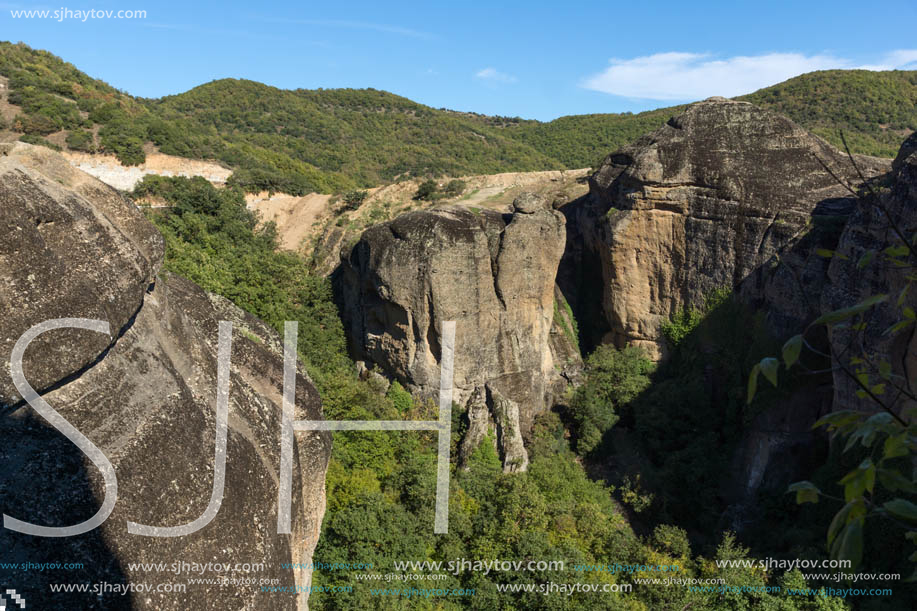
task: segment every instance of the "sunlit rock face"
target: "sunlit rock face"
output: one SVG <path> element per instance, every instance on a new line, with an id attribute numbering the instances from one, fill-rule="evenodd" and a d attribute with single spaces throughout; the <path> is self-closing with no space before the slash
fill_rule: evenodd
<path id="1" fill-rule="evenodd" d="M 555 279 L 565 240 L 564 218 L 537 195 L 527 194 L 516 199 L 512 213 L 456 208 L 416 211 L 368 229 L 342 263 L 335 276 L 336 289 L 354 355 L 406 384 L 420 397 L 436 398 L 440 383 L 440 340 L 443 321 L 456 320 L 456 338 L 454 384 L 456 402 L 469 408 L 470 429 L 466 438 L 466 453 L 484 437 L 488 424 L 495 426 L 505 470 L 523 470 L 529 461 L 522 440 L 530 433 L 534 416 L 551 406 L 566 384 L 562 374 L 566 361 L 579 358 L 555 332 Z"/>
<path id="2" fill-rule="evenodd" d="M 21 592 L 33 608 L 130 609 L 305 609 L 306 594 L 266 593 L 251 585 L 227 585 L 214 594 L 214 586 L 187 584 L 189 573 L 144 570 L 133 563 L 263 563 L 263 570 L 251 575 L 284 586 L 308 586 L 312 574 L 281 566 L 311 561 L 324 511 L 324 478 L 331 447 L 328 433 L 297 433 L 293 463 L 292 534 L 277 535 L 283 359 L 281 338 L 262 322 L 181 277 L 158 272 L 163 254 L 163 239 L 138 209 L 109 187 L 71 167 L 59 154 L 24 144 L 0 145 L 0 334 L 0 407 L 0 509 L 4 514 L 42 526 L 71 526 L 95 515 L 105 495 L 105 484 L 98 470 L 79 449 L 23 401 L 10 376 L 11 349 L 19 337 L 31 327 L 52 318 L 88 318 L 108 322 L 111 334 L 77 329 L 51 330 L 39 336 L 24 353 L 23 368 L 28 381 L 54 409 L 104 453 L 118 478 L 117 505 L 104 525 L 84 535 L 49 539 L 0 529 L 0 545 L 6 562 L 81 563 L 84 568 L 65 572 L 20 571 L 0 573 L 0 582 Z M 214 479 L 218 330 L 220 320 L 233 322 L 225 485 L 220 511 L 206 527 L 192 534 L 169 539 L 128 534 L 128 521 L 153 526 L 182 526 L 202 516 L 210 501 Z M 63 582 L 147 585 L 184 584 L 187 590 L 129 594 L 54 594 L 47 584 Z M 303 369 L 297 374 L 296 419 L 321 419 L 321 400 Z M 228 574 L 217 572 L 204 576 L 215 579 Z"/>

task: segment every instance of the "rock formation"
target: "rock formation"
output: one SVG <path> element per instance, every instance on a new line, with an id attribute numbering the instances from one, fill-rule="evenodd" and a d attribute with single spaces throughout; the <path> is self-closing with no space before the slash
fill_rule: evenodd
<path id="1" fill-rule="evenodd" d="M 328 434 L 298 432 L 295 443 L 292 535 L 277 535 L 277 519 L 283 365 L 281 339 L 263 323 L 181 277 L 157 272 L 163 253 L 162 239 L 137 209 L 110 188 L 71 167 L 59 155 L 37 147 L 0 144 L 0 294 L 0 350 L 5 364 L 0 372 L 1 443 L 0 507 L 4 514 L 41 525 L 64 526 L 82 522 L 96 512 L 106 490 L 98 471 L 75 446 L 22 402 L 9 377 L 10 349 L 23 332 L 39 322 L 58 317 L 82 317 L 109 321 L 112 337 L 85 330 L 56 330 L 40 335 L 24 354 L 25 377 L 52 407 L 100 448 L 113 465 L 119 483 L 116 509 L 102 526 L 84 535 L 58 539 L 39 538 L 0 528 L 0 545 L 6 562 L 82 563 L 82 569 L 3 573 L 5 585 L 17 588 L 34 608 L 229 609 L 306 608 L 305 594 L 263 593 L 258 585 L 194 585 L 187 578 L 248 578 L 280 586 L 308 586 L 310 571 L 283 569 L 281 563 L 310 562 L 324 510 L 324 475 L 331 447 Z M 154 526 L 180 526 L 200 517 L 210 501 L 214 470 L 217 330 L 221 319 L 234 322 L 225 487 L 222 505 L 213 522 L 191 536 L 157 538 L 128 534 L 127 521 Z M 219 571 L 195 574 L 143 570 L 132 563 L 260 563 L 251 573 Z M 116 586 L 131 584 L 154 589 L 129 595 L 51 594 L 48 583 L 104 583 Z M 303 370 L 297 375 L 296 419 L 321 419 L 320 398 Z M 164 584 L 185 584 L 186 592 L 155 590 Z"/>
<path id="2" fill-rule="evenodd" d="M 913 380 L 917 380 L 917 334 L 913 325 L 895 333 L 885 332 L 903 318 L 902 308 L 917 309 L 917 296 L 913 287 L 904 291 L 914 270 L 909 266 L 900 267 L 890 263 L 884 254 L 887 248 L 904 244 L 897 234 L 897 230 L 909 240 L 917 233 L 917 131 L 903 143 L 887 181 L 876 192 L 861 199 L 840 237 L 837 250 L 842 256 L 833 258 L 829 270 L 829 283 L 822 295 L 822 307 L 825 312 L 852 306 L 873 295 L 888 294 L 890 299 L 871 310 L 866 320 L 867 326 L 863 333 L 854 333 L 843 327 L 835 327 L 830 339 L 835 355 L 844 355 L 844 364 L 850 369 L 849 359 L 865 351 L 873 363 L 888 362 L 899 383 L 907 380 L 913 395 Z M 834 373 L 834 392 L 833 409 L 876 409 L 872 400 L 857 397 L 858 386 L 841 370 Z M 888 394 L 881 398 L 899 411 L 915 405 L 904 396 L 892 400 L 890 386 Z M 871 264 L 859 264 L 870 250 L 874 253 Z M 913 254 L 901 254 L 898 259 L 913 262 Z"/>
<path id="3" fill-rule="evenodd" d="M 590 195 L 561 209 L 567 218 L 568 244 L 557 282 L 571 299 L 593 342 L 640 345 L 657 359 L 666 355 L 660 326 L 685 307 L 702 307 L 707 296 L 720 287 L 734 290 L 750 307 L 765 313 L 771 333 L 781 339 L 799 332 L 825 310 L 851 305 L 875 287 L 900 288 L 902 282 L 886 278 L 862 281 L 854 269 L 862 251 L 883 248 L 881 230 L 846 185 L 861 189 L 864 176 L 872 181 L 890 169 L 887 161 L 861 156 L 848 157 L 783 117 L 748 104 L 717 98 L 694 104 L 662 128 L 609 156 L 592 178 Z M 835 379 L 835 392 L 812 384 L 799 390 L 781 404 L 754 417 L 745 428 L 732 462 L 733 472 L 724 476 L 720 492 L 733 506 L 723 526 L 738 529 L 752 516 L 756 491 L 763 487 L 781 488 L 823 459 L 820 433 L 811 431 L 812 422 L 828 411 L 848 406 L 854 390 L 843 380 Z M 907 189 L 911 145 L 906 144 L 895 163 L 896 181 L 889 201 L 901 211 Z M 821 257 L 820 250 L 850 251 L 847 260 Z M 900 358 L 906 347 L 882 348 Z M 894 321 L 887 311 L 882 322 L 887 327 Z"/>
<path id="4" fill-rule="evenodd" d="M 693 105 L 662 128 L 610 155 L 592 178 L 589 211 L 580 213 L 580 230 L 588 248 L 600 262 L 603 280 L 602 303 L 611 341 L 618 345 L 640 345 L 658 359 L 664 352 L 659 327 L 685 306 L 701 306 L 706 296 L 721 287 L 740 289 L 749 301 L 760 300 L 766 292 L 775 319 L 805 320 L 795 282 L 789 287 L 787 278 L 775 279 L 762 276 L 765 263 L 776 261 L 775 256 L 790 250 L 811 228 L 813 214 L 842 215 L 847 192 L 835 177 L 855 182 L 855 175 L 847 157 L 787 119 L 744 102 L 713 98 Z M 858 157 L 862 169 L 872 176 L 888 168 L 884 161 Z M 813 275 L 824 276 L 820 268 Z"/>
<path id="5" fill-rule="evenodd" d="M 539 197 L 529 194 L 518 197 L 511 214 L 455 208 L 413 212 L 367 230 L 337 270 L 334 280 L 354 356 L 378 367 L 423 398 L 438 394 L 441 322 L 456 320 L 455 402 L 468 408 L 470 425 L 463 451 L 463 457 L 485 436 L 488 423 L 494 422 L 506 470 L 525 469 L 528 459 L 521 439 L 530 432 L 534 416 L 550 406 L 566 385 L 560 372 L 576 351 L 554 334 L 554 344 L 565 346 L 561 356 L 551 349 L 555 312 L 554 278 L 564 246 L 564 218 Z"/>

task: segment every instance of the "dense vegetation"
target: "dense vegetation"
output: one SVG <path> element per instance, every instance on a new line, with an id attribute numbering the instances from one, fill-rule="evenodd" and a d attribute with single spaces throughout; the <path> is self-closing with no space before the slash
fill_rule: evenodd
<path id="1" fill-rule="evenodd" d="M 569 447 L 560 413 L 549 413 L 537 418 L 529 472 L 505 475 L 489 438 L 471 456 L 468 471 L 453 468 L 449 535 L 432 536 L 436 441 L 431 433 L 356 432 L 335 434 L 332 458 L 327 475 L 328 506 L 315 562 L 373 562 L 374 572 L 391 573 L 394 560 L 519 559 L 565 559 L 566 571 L 461 573 L 435 583 L 411 582 L 416 587 L 475 588 L 474 597 L 399 598 L 370 596 L 368 583 L 357 581 L 350 571 L 315 571 L 315 585 L 352 585 L 353 592 L 312 595 L 311 604 L 322 609 L 387 608 L 444 609 L 634 609 L 684 608 L 701 609 L 844 609 L 843 602 L 833 597 L 773 595 L 761 592 L 701 593 L 682 587 L 635 586 L 633 593 L 571 596 L 497 592 L 497 584 L 561 582 L 624 583 L 647 575 L 573 570 L 575 564 L 677 564 L 679 578 L 724 578 L 729 585 L 805 587 L 799 572 L 769 574 L 757 569 L 719 569 L 712 560 L 746 558 L 749 553 L 728 533 L 711 537 L 710 542 L 697 546 L 682 527 L 654 523 L 642 537 L 633 532 L 612 487 L 590 478 Z M 433 406 L 416 401 L 396 383 L 386 391 L 358 378 L 344 348 L 344 336 L 326 279 L 311 276 L 298 255 L 276 251 L 276 237 L 270 224 L 259 229 L 238 188 L 217 189 L 202 179 L 146 177 L 135 196 L 156 196 L 174 205 L 148 214 L 167 239 L 166 269 L 188 277 L 261 317 L 279 330 L 286 319 L 300 321 L 300 355 L 322 394 L 325 416 L 334 419 L 429 419 Z M 608 347 L 590 359 L 587 398 L 613 397 L 622 413 L 643 394 L 651 366 L 636 352 L 619 353 Z M 462 411 L 455 409 L 453 451 L 467 422 Z M 619 497 L 633 506 L 633 491 L 625 487 Z"/>
<path id="2" fill-rule="evenodd" d="M 548 152 L 562 163 L 561 167 L 570 168 L 596 167 L 609 153 L 664 125 L 667 120 L 684 107 L 676 106 L 638 113 L 600 114 L 565 116 L 549 122 L 526 121 L 507 125 L 506 130 L 511 137 L 526 143 L 539 150 Z"/>
<path id="3" fill-rule="evenodd" d="M 825 505 L 798 505 L 782 484 L 764 480 L 755 495 L 743 498 L 741 492 L 723 487 L 733 477 L 740 441 L 755 427 L 756 418 L 790 402 L 815 400 L 820 386 L 831 385 L 827 361 L 809 353 L 807 367 L 820 375 L 781 372 L 781 386 L 761 385 L 750 404 L 747 398 L 748 376 L 762 356 L 780 352 L 780 345 L 766 330 L 763 313 L 750 310 L 726 290 L 713 292 L 702 309 L 689 308 L 677 314 L 663 329 L 671 354 L 654 372 L 633 348 L 620 352 L 602 345 L 587 359 L 586 383 L 575 391 L 570 421 L 580 424 L 576 450 L 587 459 L 594 474 L 614 473 L 613 482 L 632 512 L 632 525 L 639 530 L 650 530 L 657 524 L 670 524 L 684 529 L 694 550 L 707 551 L 721 542 L 722 531 L 743 522 L 742 540 L 758 555 L 775 558 L 827 559 L 824 532 L 837 507 Z M 869 572 L 910 574 L 907 557 L 913 550 L 894 528 L 879 521 L 866 525 L 863 565 Z M 842 451 L 843 444 L 835 444 L 826 455 L 797 458 L 800 463 L 813 462 L 814 473 L 805 473 L 826 495 L 844 495 L 843 476 L 871 453 L 865 448 Z M 892 597 L 856 598 L 857 609 L 913 609 L 915 592 L 899 581 Z M 834 586 L 830 583 L 809 583 L 809 587 Z M 876 582 L 858 587 L 885 587 Z"/>
<path id="4" fill-rule="evenodd" d="M 34 139 L 65 130 L 70 149 L 114 153 L 125 164 L 137 165 L 145 160 L 144 144 L 153 143 L 164 153 L 193 158 L 217 160 L 234 169 L 232 184 L 253 192 L 263 190 L 302 194 L 309 192 L 341 192 L 380 184 L 402 177 L 476 174 L 595 166 L 607 153 L 658 127 L 683 107 L 670 107 L 641 113 L 601 114 L 563 117 L 547 123 L 434 109 L 377 89 L 283 90 L 251 81 L 227 79 L 210 82 L 181 94 L 153 100 L 134 98 L 90 77 L 50 53 L 33 50 L 23 44 L 0 43 L 0 75 L 9 79 L 8 101 L 22 110 L 9 127 Z M 903 134 L 917 128 L 917 72 L 826 71 L 803 75 L 742 98 L 784 114 L 837 145 L 843 129 L 854 152 L 893 157 Z"/>
<path id="5" fill-rule="evenodd" d="M 917 129 L 917 71 L 898 71 L 877 72 L 861 70 L 830 70 L 806 74 L 740 98 L 785 115 L 838 147 L 843 146 L 839 134 L 842 130 L 853 152 L 894 158 L 903 139 Z"/>

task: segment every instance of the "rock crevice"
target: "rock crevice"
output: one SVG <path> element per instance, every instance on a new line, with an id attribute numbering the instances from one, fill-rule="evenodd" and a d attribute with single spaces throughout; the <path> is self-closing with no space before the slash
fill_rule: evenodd
<path id="1" fill-rule="evenodd" d="M 483 424 L 500 429 L 499 442 L 507 470 L 524 469 L 528 459 L 521 441 L 530 432 L 535 415 L 551 406 L 566 384 L 559 371 L 564 365 L 552 351 L 551 332 L 554 325 L 554 280 L 564 246 L 564 218 L 539 197 L 528 195 L 518 198 L 510 215 L 484 209 L 478 212 L 458 207 L 413 212 L 367 230 L 332 277 L 354 358 L 376 365 L 390 377 L 397 379 L 421 399 L 435 398 L 439 387 L 440 330 L 443 321 L 456 320 L 455 402 L 467 409 L 472 428 L 467 438 L 480 441 L 487 432 Z M 466 442 L 465 455 L 471 452 Z"/>
<path id="2" fill-rule="evenodd" d="M 0 475 L 1 512 L 39 525 L 64 526 L 79 523 L 95 513 L 106 490 L 101 477 L 75 446 L 22 402 L 9 377 L 10 349 L 24 331 L 48 319 L 80 317 L 109 321 L 114 336 L 76 329 L 52 330 L 36 338 L 24 355 L 24 372 L 32 386 L 43 389 L 43 398 L 105 454 L 119 481 L 117 504 L 105 524 L 85 535 L 51 540 L 0 529 L 0 546 L 11 562 L 80 562 L 84 568 L 72 574 L 75 582 L 166 583 L 174 576 L 131 568 L 136 563 L 155 563 L 167 558 L 191 563 L 252 561 L 266 563 L 262 577 L 276 579 L 279 585 L 309 586 L 311 572 L 280 567 L 311 561 L 324 511 L 324 476 L 330 453 L 330 435 L 316 432 L 297 435 L 293 454 L 292 535 L 277 535 L 278 477 L 280 456 L 283 350 L 280 336 L 262 322 L 181 277 L 158 272 L 164 251 L 161 236 L 135 207 L 110 188 L 70 167 L 58 154 L 24 144 L 0 145 L 0 224 L 7 238 L 0 243 L 0 349 L 6 364 L 0 374 L 0 401 L 7 409 L 0 417 L 0 459 L 6 467 Z M 225 491 L 221 508 L 212 522 L 198 533 L 176 538 L 154 538 L 128 534 L 127 521 L 157 526 L 180 526 L 200 517 L 210 500 L 214 477 L 217 329 L 222 320 L 233 321 Z M 225 609 L 225 600 L 191 584 L 185 593 L 154 593 L 131 600 L 135 609 Z M 33 594 L 28 601 L 42 608 L 98 608 L 101 600 L 94 595 L 53 594 L 47 586 L 48 573 L 27 572 L 16 583 Z M 256 589 L 243 586 L 232 596 L 233 608 L 306 608 L 306 594 L 272 594 L 269 604 Z M 296 419 L 321 419 L 321 400 L 304 370 L 297 374 Z"/>

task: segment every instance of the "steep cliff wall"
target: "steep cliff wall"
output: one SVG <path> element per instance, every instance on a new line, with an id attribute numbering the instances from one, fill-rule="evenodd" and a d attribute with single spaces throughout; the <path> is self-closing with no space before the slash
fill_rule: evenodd
<path id="1" fill-rule="evenodd" d="M 913 325 L 894 333 L 886 332 L 902 318 L 902 308 L 917 309 L 917 295 L 912 287 L 906 290 L 914 271 L 910 264 L 896 265 L 886 258 L 886 249 L 898 247 L 904 243 L 899 236 L 910 240 L 917 232 L 917 133 L 913 133 L 903 144 L 888 177 L 876 191 L 863 197 L 841 234 L 837 249 L 841 256 L 833 258 L 829 270 L 829 282 L 820 301 L 825 312 L 852 306 L 873 295 L 886 294 L 891 295 L 886 303 L 879 304 L 869 312 L 864 331 L 858 332 L 839 326 L 835 327 L 830 338 L 834 354 L 840 356 L 847 369 L 851 369 L 849 359 L 866 353 L 872 363 L 888 362 L 895 386 L 905 384 L 912 396 L 917 375 L 917 334 Z M 848 375 L 841 371 L 834 371 L 834 409 L 875 409 L 874 403 L 869 399 L 857 396 L 858 387 Z M 914 406 L 915 402 L 908 399 L 906 394 L 893 397 L 890 386 L 882 401 L 900 411 Z M 913 262 L 914 256 L 903 253 L 896 258 L 907 263 Z M 867 256 L 872 257 L 872 264 L 859 264 Z"/>
<path id="2" fill-rule="evenodd" d="M 713 290 L 724 287 L 739 289 L 750 302 L 766 296 L 772 317 L 784 326 L 806 319 L 795 278 L 769 278 L 765 264 L 776 262 L 776 257 L 788 253 L 811 230 L 814 216 L 850 213 L 849 194 L 835 177 L 855 182 L 857 177 L 846 156 L 783 117 L 747 103 L 715 98 L 692 105 L 662 128 L 609 156 L 593 177 L 587 212 L 580 212 L 584 245 L 601 265 L 603 281 L 602 302 L 611 342 L 640 345 L 659 358 L 665 349 L 660 339 L 660 325 L 686 306 L 699 306 Z M 810 269 L 813 278 L 825 277 L 820 262 L 808 259 L 815 249 L 807 248 L 797 264 Z M 860 157 L 859 164 L 870 175 L 887 170 L 887 161 Z"/>
<path id="3" fill-rule="evenodd" d="M 24 355 L 25 376 L 49 404 L 106 454 L 118 479 L 117 505 L 104 525 L 84 535 L 57 539 L 40 538 L 0 528 L 0 544 L 7 562 L 80 562 L 84 568 L 63 575 L 34 571 L 2 576 L 6 585 L 17 588 L 35 608 L 116 608 L 128 601 L 132 609 L 305 609 L 305 595 L 264 593 L 250 585 L 226 586 L 216 596 L 211 586 L 187 584 L 188 574 L 142 570 L 131 563 L 264 563 L 264 568 L 247 576 L 289 586 L 310 584 L 310 573 L 281 568 L 282 563 L 309 562 L 317 540 L 324 508 L 324 475 L 331 448 L 328 434 L 298 433 L 293 466 L 292 535 L 277 535 L 278 480 L 281 426 L 282 344 L 277 334 L 260 321 L 176 275 L 157 274 L 163 250 L 160 236 L 135 208 L 107 186 L 71 168 L 59 155 L 20 143 L 0 147 L 0 255 L 0 351 L 4 364 L 0 378 L 0 463 L 0 505 L 4 514 L 41 525 L 66 527 L 93 516 L 106 492 L 100 473 L 77 448 L 20 399 L 9 376 L 10 348 L 29 327 L 55 317 L 86 317 L 110 322 L 111 335 L 76 329 L 49 331 L 34 341 Z M 218 321 L 233 321 L 225 488 L 222 505 L 213 522 L 194 534 L 168 539 L 128 534 L 127 521 L 154 526 L 181 526 L 201 516 L 209 504 L 214 477 Z M 47 582 L 187 585 L 187 591 L 152 592 L 130 596 L 50 593 Z M 320 398 L 303 370 L 297 375 L 296 419 L 321 419 Z M 241 576 L 217 572 L 203 577 Z"/>
<path id="4" fill-rule="evenodd" d="M 335 284 L 354 355 L 408 385 L 421 397 L 433 397 L 438 392 L 441 322 L 456 320 L 455 401 L 469 407 L 470 429 L 463 455 L 485 436 L 488 421 L 495 423 L 506 470 L 524 469 L 528 459 L 521 439 L 530 432 L 534 415 L 550 406 L 565 385 L 561 372 L 572 355 L 569 346 L 555 336 L 554 343 L 568 351 L 556 358 L 551 348 L 555 311 L 554 277 L 564 246 L 564 218 L 538 196 L 524 195 L 517 198 L 512 214 L 454 208 L 413 212 L 367 230 L 336 272 Z"/>

